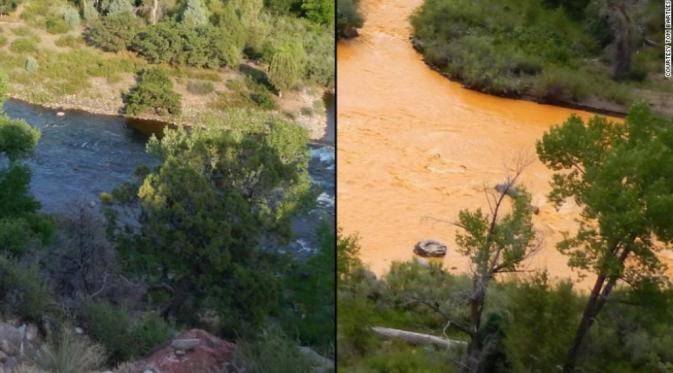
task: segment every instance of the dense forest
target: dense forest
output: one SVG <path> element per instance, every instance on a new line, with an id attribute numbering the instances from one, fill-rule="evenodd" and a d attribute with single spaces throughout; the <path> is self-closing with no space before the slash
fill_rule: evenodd
<path id="1" fill-rule="evenodd" d="M 320 248 L 306 258 L 276 249 L 293 238 L 291 219 L 315 204 L 316 190 L 309 178 L 309 131 L 296 123 L 294 114 L 283 112 L 281 98 L 308 88 L 316 90 L 321 105 L 323 92 L 334 88 L 334 2 L 322 0 L 132 1 L 127 0 L 91 1 L 0 0 L 0 105 L 10 94 L 38 103 L 52 103 L 55 97 L 82 97 L 92 100 L 122 81 L 123 114 L 181 118 L 186 126 L 166 127 L 161 136 L 153 136 L 146 145 L 155 162 L 138 168 L 128 181 L 100 195 L 100 201 L 74 202 L 70 210 L 47 214 L 31 192 L 31 170 L 27 162 L 40 142 L 40 131 L 0 111 L 0 325 L 0 337 L 10 344 L 0 344 L 0 363 L 23 371 L 76 373 L 113 369 L 120 372 L 144 371 L 134 363 L 160 347 L 191 339 L 173 339 L 197 327 L 236 345 L 225 363 L 209 355 L 202 362 L 218 361 L 209 371 L 288 372 L 330 371 L 334 353 L 335 236 L 332 222 L 326 221 L 319 227 Z M 199 112 L 199 117 L 179 117 L 192 105 L 184 103 L 185 91 L 194 97 L 212 96 L 214 111 Z M 16 342 L 5 334 L 17 330 L 24 335 Z M 181 355 L 194 346 L 174 348 Z M 326 109 L 310 106 L 301 112 Z"/>
<path id="2" fill-rule="evenodd" d="M 668 117 L 673 117 L 668 104 L 673 96 L 673 86 L 663 77 L 664 37 L 661 2 L 648 0 L 630 1 L 588 0 L 465 1 L 459 0 L 427 0 L 412 19 L 415 34 L 414 42 L 429 64 L 452 79 L 458 80 L 467 87 L 492 94 L 529 98 L 540 101 L 584 107 L 591 109 L 625 113 L 628 106 L 641 99 L 650 103 L 657 112 Z"/>
<path id="3" fill-rule="evenodd" d="M 549 200 L 558 207 L 571 198 L 582 210 L 577 231 L 568 233 L 556 246 L 568 259 L 568 265 L 592 279 L 592 286 L 586 290 L 575 289 L 570 281 L 553 280 L 544 272 L 515 275 L 525 269 L 524 262 L 540 248 L 541 236 L 533 224 L 531 197 L 519 180 L 527 162 L 518 164 L 503 186 L 487 193 L 490 209 L 462 210 L 456 218 L 456 250 L 470 260 L 470 270 L 464 275 L 456 275 L 425 261 L 394 263 L 386 274 L 378 279 L 358 261 L 358 237 L 339 234 L 337 247 L 338 303 L 337 351 L 340 370 L 362 372 L 422 372 L 445 371 L 479 372 L 666 372 L 673 369 L 673 357 L 670 353 L 673 292 L 658 253 L 671 244 L 673 227 L 668 216 L 673 209 L 672 171 L 668 165 L 673 159 L 671 148 L 673 124 L 653 114 L 645 104 L 633 106 L 624 123 L 615 123 L 598 116 L 585 121 L 575 115 L 548 130 L 537 143 L 537 155 L 544 164 L 554 172 Z"/>

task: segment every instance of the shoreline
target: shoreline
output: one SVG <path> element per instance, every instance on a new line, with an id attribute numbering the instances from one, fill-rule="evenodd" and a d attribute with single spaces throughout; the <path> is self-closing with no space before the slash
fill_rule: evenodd
<path id="1" fill-rule="evenodd" d="M 59 111 L 77 111 L 97 115 L 101 115 L 122 118 L 126 120 L 131 120 L 164 123 L 166 125 L 181 126 L 190 127 L 194 125 L 188 122 L 198 121 L 200 116 L 211 111 L 201 111 L 184 115 L 178 118 L 174 117 L 162 117 L 158 115 L 146 115 L 134 116 L 123 113 L 123 105 L 114 110 L 107 108 L 102 105 L 88 105 L 82 102 L 53 102 L 53 101 L 42 103 L 35 102 L 26 97 L 14 92 L 8 92 L 6 96 L 10 99 L 45 109 Z M 314 114 L 313 119 L 309 122 L 302 122 L 295 119 L 285 118 L 307 129 L 309 133 L 309 143 L 314 142 L 328 144 L 324 139 L 327 135 L 328 127 L 328 115 L 326 106 L 324 113 Z M 321 95 L 325 101 L 328 95 L 333 94 L 328 88 Z M 282 116 L 282 112 L 274 111 L 272 113 Z M 83 98 L 80 100 L 94 100 L 91 98 Z"/>

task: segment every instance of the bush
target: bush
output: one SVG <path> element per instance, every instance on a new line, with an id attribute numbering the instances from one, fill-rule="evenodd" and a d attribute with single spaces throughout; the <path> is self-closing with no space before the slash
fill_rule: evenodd
<path id="1" fill-rule="evenodd" d="M 129 13 L 123 13 L 115 15 L 101 18 L 93 21 L 87 28 L 84 33 L 84 37 L 88 44 L 95 46 L 105 51 L 114 52 L 118 52 L 126 49 L 130 46 L 133 39 L 143 28 L 143 24 L 141 20 Z"/>
<path id="2" fill-rule="evenodd" d="M 28 72 L 35 73 L 39 70 L 39 65 L 35 58 L 29 55 L 26 59 L 25 64 L 25 68 Z"/>
<path id="3" fill-rule="evenodd" d="M 239 365 L 244 367 L 246 372 L 255 373 L 283 373 L 287 372 L 308 373 L 313 371 L 311 362 L 303 355 L 295 342 L 287 338 L 283 332 L 278 327 L 273 327 L 262 331 L 260 335 L 254 339 L 243 340 L 237 343 L 237 347 L 235 353 L 235 359 Z"/>
<path id="4" fill-rule="evenodd" d="M 76 9 L 72 8 L 66 8 L 63 14 L 63 18 L 66 24 L 71 28 L 75 28 L 79 26 L 80 22 L 80 17 L 79 13 Z"/>
<path id="5" fill-rule="evenodd" d="M 28 53 L 34 54 L 38 52 L 37 44 L 34 38 L 18 38 L 12 42 L 9 48 L 12 52 L 19 53 L 19 54 Z"/>
<path id="6" fill-rule="evenodd" d="M 101 302 L 88 304 L 84 310 L 84 318 L 87 322 L 89 334 L 97 341 L 103 345 L 108 353 L 111 362 L 119 362 L 142 356 L 158 345 L 169 339 L 172 335 L 172 329 L 159 316 L 149 313 L 142 315 L 137 321 L 132 322 L 128 312 L 125 308 Z"/>
<path id="7" fill-rule="evenodd" d="M 154 69 L 145 69 L 140 72 L 137 77 L 137 83 L 124 98 L 126 105 L 126 113 L 134 115 L 140 114 L 148 110 L 151 110 L 160 115 L 172 114 L 175 115 L 180 114 L 181 109 L 180 106 L 181 96 L 173 91 L 173 84 L 166 74 L 160 69 L 152 68 Z"/>
<path id="8" fill-rule="evenodd" d="M 87 21 L 91 21 L 95 20 L 99 18 L 99 14 L 98 11 L 94 5 L 94 0 L 83 0 L 81 3 L 82 12 L 83 18 Z"/>
<path id="9" fill-rule="evenodd" d="M 81 42 L 81 40 L 78 36 L 74 35 L 62 35 L 55 41 L 55 45 L 59 47 L 67 47 L 74 48 L 79 46 Z"/>
<path id="10" fill-rule="evenodd" d="M 5 46 L 7 42 L 7 38 L 3 35 L 0 35 L 0 47 L 1 47 Z"/>
<path id="11" fill-rule="evenodd" d="M 214 86 L 212 82 L 206 81 L 189 81 L 187 85 L 187 90 L 191 93 L 199 95 L 203 95 L 211 93 L 214 91 Z"/>
<path id="12" fill-rule="evenodd" d="M 62 17 L 58 17 L 54 15 L 52 16 L 48 16 L 45 23 L 47 32 L 54 34 L 61 34 L 70 31 L 70 27 Z"/>
<path id="13" fill-rule="evenodd" d="M 40 368 L 48 372 L 59 373 L 86 373 L 95 371 L 102 366 L 106 359 L 104 350 L 102 346 L 92 343 L 87 337 L 75 335 L 72 331 L 72 327 L 64 326 L 62 330 L 47 344 L 43 345 L 36 353 L 32 360 Z"/>
<path id="14" fill-rule="evenodd" d="M 21 2 L 21 0 L 0 0 L 0 15 L 7 15 L 14 11 L 16 8 Z"/>
<path id="15" fill-rule="evenodd" d="M 536 95 L 550 101 L 559 101 L 566 102 L 583 100 L 588 97 L 588 89 L 586 80 L 575 72 L 563 69 L 549 68 L 544 71 L 541 76 L 536 82 L 533 91 Z"/>
<path id="16" fill-rule="evenodd" d="M 40 321 L 46 312 L 51 299 L 51 295 L 48 288 L 39 276 L 38 268 L 34 266 L 26 268 L 14 261 L 0 255 L 0 303 L 4 312 L 15 314 L 29 321 Z"/>

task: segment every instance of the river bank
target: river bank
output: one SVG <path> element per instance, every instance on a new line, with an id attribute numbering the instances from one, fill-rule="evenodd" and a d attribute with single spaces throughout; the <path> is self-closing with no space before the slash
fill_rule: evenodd
<path id="1" fill-rule="evenodd" d="M 419 240 L 436 239 L 448 244 L 449 250 L 443 262 L 445 268 L 454 273 L 461 273 L 468 269 L 467 260 L 454 250 L 456 229 L 452 224 L 461 209 L 489 208 L 483 191 L 503 181 L 517 156 L 535 156 L 535 143 L 551 125 L 563 123 L 572 113 L 586 119 L 594 114 L 588 112 L 493 96 L 466 89 L 429 68 L 409 41 L 411 36 L 409 17 L 423 1 L 396 1 L 366 0 L 361 3 L 366 20 L 359 38 L 337 44 L 339 139 L 337 149 L 339 186 L 337 219 L 345 234 L 359 234 L 361 242 L 360 258 L 378 275 L 385 273 L 392 262 L 413 259 L 413 247 Z M 547 270 L 552 278 L 571 278 L 582 287 L 590 286 L 592 277 L 581 277 L 567 267 L 567 258 L 557 251 L 555 245 L 563 236 L 563 232 L 575 232 L 579 208 L 570 201 L 558 211 L 546 200 L 552 173 L 536 159 L 524 172 L 521 181 L 533 195 L 533 203 L 541 209 L 533 222 L 544 239 L 543 249 L 526 263 L 527 270 Z"/>

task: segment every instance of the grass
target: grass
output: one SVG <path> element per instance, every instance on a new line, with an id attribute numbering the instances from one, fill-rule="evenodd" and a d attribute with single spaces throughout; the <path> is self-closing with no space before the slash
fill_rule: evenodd
<path id="1" fill-rule="evenodd" d="M 39 43 L 39 39 L 36 37 L 31 37 L 27 38 L 18 38 L 14 40 L 11 44 L 9 48 L 12 52 L 19 54 L 26 54 L 28 53 L 33 54 L 38 52 L 38 48 L 37 43 Z"/>

